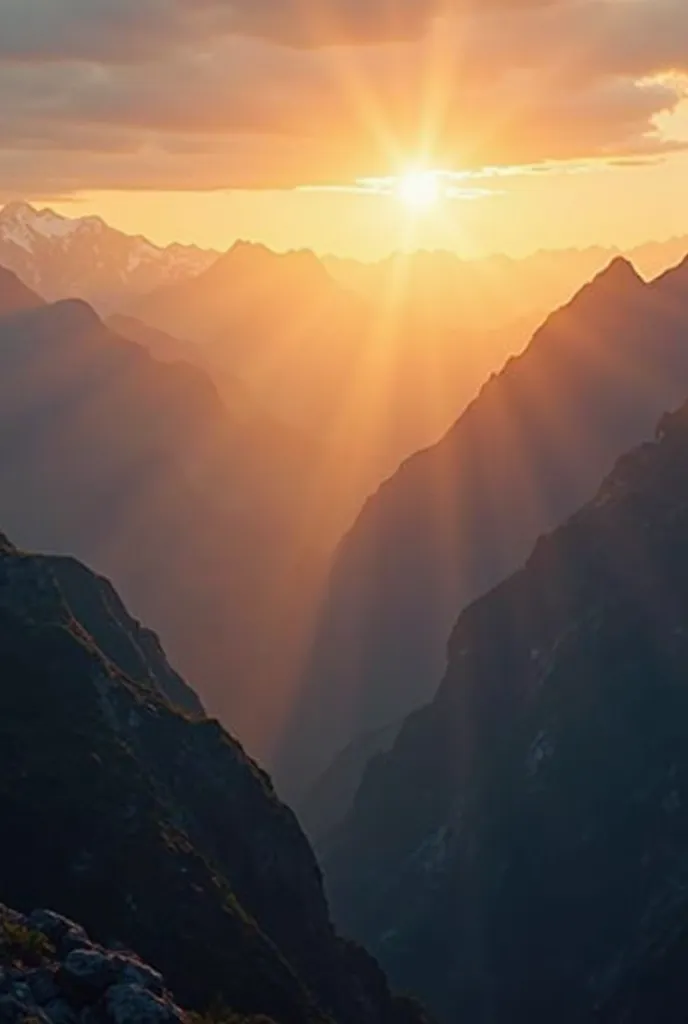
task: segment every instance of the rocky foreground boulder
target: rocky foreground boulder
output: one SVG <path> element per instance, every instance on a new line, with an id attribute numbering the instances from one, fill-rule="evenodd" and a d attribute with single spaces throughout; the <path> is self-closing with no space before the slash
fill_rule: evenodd
<path id="1" fill-rule="evenodd" d="M 161 975 L 128 950 L 108 949 L 92 941 L 81 926 L 52 911 L 42 909 L 25 916 L 0 904 L 0 1024 L 150 1024 L 191 1024 L 192 1016 L 177 1006 Z"/>

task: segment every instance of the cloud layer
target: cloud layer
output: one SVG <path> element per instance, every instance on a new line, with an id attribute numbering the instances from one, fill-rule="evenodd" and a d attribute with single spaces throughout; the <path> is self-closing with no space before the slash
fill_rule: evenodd
<path id="1" fill-rule="evenodd" d="M 397 0 L 3 0 L 0 15 L 0 193 L 62 194 L 79 189 L 270 187 L 336 183 L 393 172 L 396 166 L 418 155 L 441 167 L 646 155 L 670 151 L 677 143 L 658 130 L 657 117 L 673 110 L 685 92 L 688 69 L 688 2 L 679 0 Z"/>

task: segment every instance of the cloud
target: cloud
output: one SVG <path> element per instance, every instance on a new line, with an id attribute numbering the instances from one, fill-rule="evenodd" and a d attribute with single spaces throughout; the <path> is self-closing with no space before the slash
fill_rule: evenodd
<path id="1" fill-rule="evenodd" d="M 688 70 L 688 3 L 681 0 L 397 0 L 9 0 L 4 0 L 0 44 L 0 190 L 47 194 L 99 188 L 256 188 L 339 185 L 396 172 L 402 163 L 424 153 L 435 166 L 450 168 L 604 159 L 646 160 L 671 151 L 678 145 L 660 126 L 685 92 Z"/>
<path id="2" fill-rule="evenodd" d="M 346 43 L 374 43 L 418 39 L 435 19 L 444 16 L 466 16 L 477 10 L 539 9 L 576 0 L 3 0 L 3 31 L 0 37 L 0 54 L 16 60 L 77 58 L 96 60 L 136 60 L 161 53 L 168 46 L 213 39 L 229 34 L 259 38 L 299 48 L 307 48 Z"/>

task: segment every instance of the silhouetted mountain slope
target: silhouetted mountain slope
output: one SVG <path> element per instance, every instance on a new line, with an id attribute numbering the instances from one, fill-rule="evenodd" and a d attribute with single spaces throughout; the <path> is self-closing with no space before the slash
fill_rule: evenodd
<path id="1" fill-rule="evenodd" d="M 106 319 L 106 326 L 115 333 L 140 345 L 156 358 L 164 362 L 186 362 L 201 369 L 211 377 L 231 415 L 246 427 L 252 423 L 265 432 L 272 417 L 267 410 L 261 407 L 243 383 L 236 375 L 215 366 L 209 356 L 205 345 L 183 340 L 152 327 L 133 317 L 117 314 Z M 280 432 L 282 443 L 286 446 L 288 427 L 275 419 L 273 423 L 275 432 Z M 292 429 L 294 442 L 305 448 L 307 442 L 305 433 L 299 435 Z"/>
<path id="2" fill-rule="evenodd" d="M 106 326 L 115 333 L 136 343 L 147 349 L 156 358 L 166 362 L 188 362 L 194 365 L 198 365 L 198 354 L 199 346 L 148 326 L 135 318 L 119 314 L 114 314 L 105 320 Z"/>
<path id="3" fill-rule="evenodd" d="M 126 675 L 149 684 L 167 699 L 170 704 L 191 715 L 201 716 L 205 713 L 198 697 L 168 663 L 157 636 L 130 616 L 110 582 L 106 578 L 96 576 L 73 558 L 37 555 L 22 557 L 13 552 L 3 537 L 2 553 L 17 555 L 13 558 L 6 558 L 0 567 L 0 606 L 35 617 L 37 600 L 63 608 L 66 619 L 70 616 L 83 627 L 94 640 L 102 654 Z M 37 582 L 41 579 L 47 581 L 43 592 L 39 594 Z"/>
<path id="4" fill-rule="evenodd" d="M 675 1024 L 684 1019 L 688 992 L 685 958 L 688 939 L 688 836 L 685 813 L 688 791 L 688 408 L 662 420 L 656 438 L 620 461 L 593 501 L 551 536 L 539 540 L 525 567 L 463 613 L 451 638 L 447 673 L 433 704 L 409 717 L 392 752 L 371 764 L 348 822 L 331 841 L 324 865 L 337 919 L 344 929 L 370 943 L 392 975 L 426 998 L 449 1021 L 545 1024 L 601 1020 Z"/>
<path id="5" fill-rule="evenodd" d="M 0 264 L 9 267 L 29 286 L 52 301 L 77 296 L 105 310 L 116 308 L 134 296 L 165 284 L 170 284 L 201 272 L 217 258 L 217 253 L 207 252 L 194 246 L 173 245 L 163 249 L 154 245 L 145 238 L 129 236 L 109 226 L 100 217 L 66 218 L 48 209 L 38 210 L 24 202 L 14 202 L 0 209 Z"/>
<path id="6" fill-rule="evenodd" d="M 392 999 L 378 966 L 361 950 L 338 939 L 331 925 L 316 861 L 291 812 L 277 800 L 269 781 L 216 721 L 191 720 L 174 710 L 150 674 L 124 675 L 119 666 L 147 669 L 114 646 L 107 634 L 104 654 L 100 647 L 101 621 L 93 632 L 63 588 L 65 562 L 20 553 L 3 537 L 0 546 L 0 652 L 4 680 L 0 692 L 0 819 L 5 840 L 0 851 L 0 898 L 24 910 L 47 904 L 85 924 L 99 941 L 126 943 L 158 967 L 183 1003 L 201 1009 L 220 997 L 233 1009 L 248 1014 L 266 1013 L 277 1022 L 329 1021 L 377 1024 L 404 1024 L 423 1019 L 408 1002 Z M 131 623 L 113 591 L 82 567 L 72 566 L 83 597 L 105 592 Z"/>
<path id="7" fill-rule="evenodd" d="M 430 699 L 443 672 L 446 639 L 460 609 L 522 563 L 537 536 L 558 523 L 589 497 L 620 453 L 649 436 L 661 411 L 677 406 L 688 390 L 688 263 L 647 286 L 629 264 L 618 259 L 537 332 L 527 350 L 493 377 L 441 443 L 413 457 L 370 500 L 336 556 L 310 668 L 278 774 L 295 784 L 322 768 L 330 752 L 365 731 L 379 727 Z"/>
<path id="8" fill-rule="evenodd" d="M 43 301 L 39 296 L 24 285 L 15 274 L 0 266 L 0 316 L 10 315 L 42 305 Z"/>
<path id="9" fill-rule="evenodd" d="M 335 827 L 339 826 L 350 810 L 365 771 L 371 759 L 376 755 L 390 750 L 403 724 L 403 720 L 386 727 L 367 734 L 351 742 L 344 750 L 337 753 L 325 770 L 315 781 L 298 804 L 298 818 L 317 851 L 319 842 L 327 840 Z"/>
<path id="10" fill-rule="evenodd" d="M 313 565 L 303 534 L 300 484 L 309 452 L 299 446 L 290 430 L 281 435 L 271 419 L 244 423 L 227 409 L 207 375 L 191 365 L 156 361 L 144 349 L 108 331 L 88 305 L 67 301 L 0 319 L 0 515 L 20 544 L 80 556 L 114 579 L 137 614 L 154 625 L 185 672 L 192 671 L 208 707 L 219 707 L 242 735 L 257 742 L 256 733 L 271 716 L 264 706 L 272 671 L 288 658 L 287 639 L 307 593 Z M 315 549 L 317 535 L 306 538 Z"/>

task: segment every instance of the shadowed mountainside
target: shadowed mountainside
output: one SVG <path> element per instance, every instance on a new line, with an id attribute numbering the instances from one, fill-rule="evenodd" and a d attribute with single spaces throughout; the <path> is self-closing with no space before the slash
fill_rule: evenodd
<path id="1" fill-rule="evenodd" d="M 602 1021 L 606 1024 L 675 1024 L 684 1019 L 688 995 L 685 967 L 688 932 L 686 803 L 688 799 L 688 696 L 685 667 L 688 656 L 688 408 L 662 420 L 656 438 L 620 461 L 593 501 L 554 534 L 539 540 L 525 567 L 463 613 L 451 638 L 447 673 L 434 702 L 408 719 L 392 752 L 371 764 L 346 825 L 330 839 L 323 862 L 337 920 L 347 931 L 368 942 L 396 981 L 401 979 L 449 1021 L 501 1024 Z"/>
<path id="2" fill-rule="evenodd" d="M 24 554 L 0 538 L 0 648 L 4 680 L 0 693 L 0 818 L 6 838 L 0 853 L 0 898 L 24 911 L 47 905 L 82 922 L 99 941 L 133 948 L 162 971 L 183 1004 L 202 1010 L 218 999 L 242 1014 L 266 1014 L 279 1024 L 350 1022 L 356 1024 L 408 1024 L 425 1019 L 409 1002 L 392 998 L 379 967 L 364 951 L 339 939 L 332 928 L 316 861 L 291 812 L 277 800 L 269 780 L 216 721 L 188 718 L 172 708 L 149 661 L 130 656 L 141 638 L 109 585 L 73 562 Z M 116 636 L 91 605 L 96 594 L 119 605 L 122 614 Z M 159 647 L 155 649 L 156 668 L 169 668 Z"/>
<path id="3" fill-rule="evenodd" d="M 378 729 L 431 698 L 444 669 L 446 638 L 461 608 L 522 563 L 538 535 L 560 522 L 589 496 L 621 453 L 649 436 L 661 411 L 676 407 L 688 391 L 688 261 L 648 286 L 628 262 L 618 259 L 541 327 L 524 353 L 491 379 L 441 442 L 409 459 L 369 501 L 336 556 L 304 686 L 276 773 L 296 790 L 323 769 L 332 753 L 366 731 Z"/>

